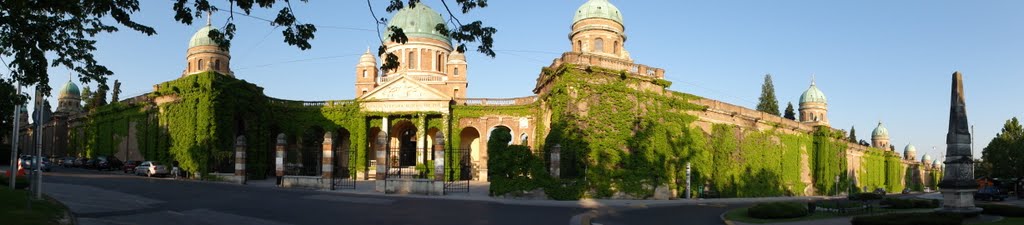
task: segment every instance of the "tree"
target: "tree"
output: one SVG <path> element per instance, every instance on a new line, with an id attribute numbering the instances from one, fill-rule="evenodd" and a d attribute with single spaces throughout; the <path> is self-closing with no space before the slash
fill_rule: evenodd
<path id="1" fill-rule="evenodd" d="M 99 87 L 106 88 L 106 79 L 114 73 L 94 58 L 93 53 L 96 49 L 96 36 L 103 33 L 113 33 L 125 28 L 147 35 L 157 35 L 156 29 L 136 22 L 131 16 L 140 11 L 139 0 L 116 0 L 43 1 L 9 0 L 0 2 L 0 60 L 9 72 L 11 79 L 0 79 L 0 84 L 7 89 L 17 82 L 24 86 L 38 86 L 43 93 L 51 93 L 47 71 L 48 67 L 64 67 L 77 73 L 82 84 L 97 82 Z M 172 7 L 175 21 L 188 25 L 196 19 L 221 10 L 227 10 L 228 19 L 222 28 L 210 33 L 210 37 L 222 48 L 227 49 L 237 29 L 233 22 L 235 15 L 249 16 L 253 10 L 265 9 L 278 11 L 277 17 L 270 21 L 270 26 L 283 27 L 284 42 L 303 50 L 313 48 L 309 41 L 315 37 L 316 27 L 312 24 L 302 23 L 293 12 L 291 1 L 265 0 L 175 0 Z M 448 13 L 448 24 L 438 24 L 435 28 L 442 34 L 449 36 L 458 43 L 458 51 L 465 52 L 466 43 L 480 42 L 477 51 L 494 58 L 492 35 L 498 31 L 478 21 L 464 24 L 449 7 L 449 0 L 440 0 Z M 456 12 L 469 13 L 472 9 L 488 7 L 487 0 L 455 0 Z M 414 7 L 422 0 L 390 0 L 387 12 L 394 12 L 405 7 Z M 408 39 L 398 27 L 388 27 L 394 33 L 387 38 L 404 44 Z M 388 53 L 382 69 L 398 68 L 397 56 Z M 374 16 L 378 28 L 388 20 Z M 0 108 L 14 107 L 10 102 L 0 102 Z M 367 0 L 368 9 L 373 13 L 371 1 Z M 383 38 L 380 50 L 383 56 Z"/>
<path id="2" fill-rule="evenodd" d="M 107 105 L 107 99 L 106 101 L 107 91 L 108 91 L 106 86 L 100 86 L 96 92 L 95 91 L 93 95 L 91 98 L 91 102 L 93 109 L 101 107 L 105 105 Z"/>
<path id="3" fill-rule="evenodd" d="M 788 101 L 787 106 L 784 112 L 784 118 L 796 121 L 796 114 L 794 110 L 794 108 L 791 102 L 789 102 Z"/>
<path id="4" fill-rule="evenodd" d="M 778 103 L 774 92 L 774 88 L 770 74 L 766 74 L 764 79 L 764 83 L 762 86 L 762 93 L 759 99 L 759 103 L 757 106 L 757 110 L 763 112 L 775 115 L 780 115 Z"/>
<path id="5" fill-rule="evenodd" d="M 855 133 L 856 133 L 855 126 L 851 126 L 851 128 L 848 140 L 852 143 L 857 143 L 858 140 Z"/>
<path id="6" fill-rule="evenodd" d="M 119 80 L 115 80 L 114 86 L 112 94 L 112 99 L 111 101 L 112 103 L 120 101 L 119 100 L 119 95 L 121 92 L 120 88 L 121 82 L 120 84 Z"/>
<path id="7" fill-rule="evenodd" d="M 85 111 L 91 111 L 92 107 L 93 109 L 94 107 L 93 103 L 92 105 L 93 93 L 88 85 L 82 88 L 81 97 L 81 101 L 83 105 L 82 109 Z"/>
<path id="8" fill-rule="evenodd" d="M 991 172 L 993 177 L 1006 178 L 1015 178 L 1024 177 L 1024 129 L 1016 117 L 1006 121 L 1002 129 L 982 151 L 982 160 L 991 165 Z"/>

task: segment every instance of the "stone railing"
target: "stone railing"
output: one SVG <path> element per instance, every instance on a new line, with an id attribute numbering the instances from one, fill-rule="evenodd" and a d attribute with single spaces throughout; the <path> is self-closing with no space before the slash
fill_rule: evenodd
<path id="1" fill-rule="evenodd" d="M 536 102 L 538 96 L 527 96 L 529 97 L 511 98 L 462 98 L 456 99 L 456 104 L 460 105 L 481 106 L 504 106 L 527 105 Z"/>
<path id="2" fill-rule="evenodd" d="M 425 82 L 442 82 L 447 81 L 447 77 L 434 75 L 399 75 L 397 76 L 389 76 L 379 77 L 376 81 L 380 84 L 386 83 L 394 80 L 400 77 L 405 76 L 418 81 Z"/>
<path id="3" fill-rule="evenodd" d="M 149 103 L 150 102 L 150 98 L 148 97 L 148 93 L 144 94 L 143 94 L 136 96 L 119 100 L 120 103 L 129 104 Z"/>
<path id="4" fill-rule="evenodd" d="M 771 114 L 719 101 L 702 98 L 701 99 L 691 100 L 691 103 L 707 107 L 705 112 L 731 117 L 737 117 L 750 122 L 774 126 L 778 126 L 785 129 L 796 130 L 803 132 L 809 132 L 813 131 L 813 126 L 812 126 Z"/>
<path id="5" fill-rule="evenodd" d="M 629 61 L 605 56 L 575 52 L 567 52 L 562 54 L 561 58 L 555 60 L 549 68 L 556 68 L 564 64 L 573 64 L 595 66 L 612 70 L 619 70 L 626 71 L 631 74 L 639 76 L 660 79 L 664 79 L 664 69 L 652 67 L 640 64 L 636 64 Z"/>
<path id="6" fill-rule="evenodd" d="M 318 101 L 305 101 L 287 100 L 268 97 L 269 103 L 272 105 L 284 106 L 299 107 L 313 107 L 336 106 L 342 106 L 355 103 L 353 100 L 340 100 Z"/>

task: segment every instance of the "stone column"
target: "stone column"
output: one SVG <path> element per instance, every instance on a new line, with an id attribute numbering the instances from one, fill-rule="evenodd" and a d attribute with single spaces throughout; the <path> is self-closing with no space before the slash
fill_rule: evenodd
<path id="1" fill-rule="evenodd" d="M 434 144 L 433 148 L 435 149 L 434 154 L 434 170 L 435 180 L 443 182 L 445 179 L 445 153 L 444 149 L 445 145 L 445 138 L 444 134 L 439 132 L 436 136 L 434 140 Z"/>
<path id="2" fill-rule="evenodd" d="M 333 178 L 333 136 L 331 132 L 325 132 L 322 145 L 322 160 L 321 175 L 323 179 L 328 179 Z"/>
<path id="3" fill-rule="evenodd" d="M 246 137 L 241 135 L 237 137 L 235 145 L 235 175 L 240 177 L 239 182 L 241 184 L 245 184 L 247 179 L 246 172 Z"/>
<path id="4" fill-rule="evenodd" d="M 386 176 L 387 148 L 388 136 L 387 132 L 382 130 L 378 133 L 375 141 L 377 145 L 376 154 L 376 162 L 377 160 L 375 177 L 376 181 L 375 190 L 378 192 L 385 192 L 384 187 L 385 189 Z"/>
<path id="5" fill-rule="evenodd" d="M 561 145 L 559 144 L 555 144 L 552 148 L 550 154 L 550 168 L 549 168 L 551 176 L 556 179 L 560 177 L 560 157 Z"/>
<path id="6" fill-rule="evenodd" d="M 285 166 L 284 161 L 286 157 L 286 152 L 287 140 L 285 134 L 282 133 L 277 136 L 275 164 L 275 170 L 277 178 L 277 184 L 281 186 L 281 180 L 285 173 Z"/>

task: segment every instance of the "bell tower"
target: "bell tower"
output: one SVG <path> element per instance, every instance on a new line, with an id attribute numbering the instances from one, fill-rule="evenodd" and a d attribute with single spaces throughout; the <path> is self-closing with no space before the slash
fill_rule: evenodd
<path id="1" fill-rule="evenodd" d="M 366 52 L 360 57 L 359 62 L 356 67 L 355 76 L 356 76 L 355 83 L 355 97 L 359 98 L 373 90 L 377 84 L 376 80 L 378 76 L 377 62 L 375 57 L 370 52 L 369 48 L 367 48 Z"/>

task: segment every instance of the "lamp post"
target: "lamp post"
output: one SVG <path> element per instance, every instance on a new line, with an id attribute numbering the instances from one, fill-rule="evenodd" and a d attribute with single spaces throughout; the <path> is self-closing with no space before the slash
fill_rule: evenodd
<path id="1" fill-rule="evenodd" d="M 839 191 L 838 187 L 839 187 L 838 185 L 840 180 L 840 176 L 838 175 L 836 175 L 835 178 L 835 188 L 834 186 L 835 191 L 835 195 L 837 196 L 839 195 Z"/>
<path id="2" fill-rule="evenodd" d="M 16 181 L 15 177 L 17 176 L 17 155 L 18 149 L 17 147 L 19 139 L 18 129 L 19 127 L 19 116 L 21 109 L 21 105 L 16 102 L 12 119 L 13 122 L 11 138 L 11 152 L 10 165 L 8 169 L 10 189 L 14 190 L 16 187 L 15 183 Z M 21 95 L 21 86 L 17 84 L 17 95 Z"/>
<path id="3" fill-rule="evenodd" d="M 688 161 L 686 164 L 686 184 L 685 193 L 686 199 L 690 199 L 691 197 L 691 165 Z"/>

